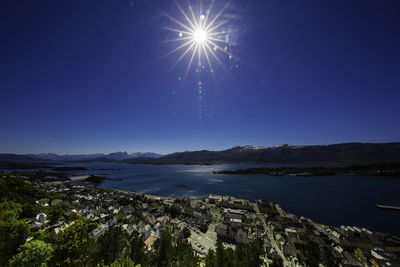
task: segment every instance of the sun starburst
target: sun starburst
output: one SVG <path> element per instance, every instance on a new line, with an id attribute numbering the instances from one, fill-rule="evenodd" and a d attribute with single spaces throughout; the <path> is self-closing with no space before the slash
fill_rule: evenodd
<path id="1" fill-rule="evenodd" d="M 190 59 L 186 71 L 186 75 L 191 68 L 193 63 L 197 59 L 198 62 L 196 72 L 200 68 L 204 69 L 207 68 L 210 72 L 214 72 L 213 63 L 214 60 L 223 67 L 219 54 L 222 53 L 231 56 L 228 52 L 229 38 L 229 32 L 223 27 L 227 25 L 228 20 L 224 14 L 229 5 L 227 4 L 221 8 L 218 12 L 214 11 L 213 3 L 212 1 L 203 12 L 203 6 L 200 0 L 198 7 L 195 11 L 193 7 L 189 2 L 187 13 L 176 1 L 176 4 L 182 16 L 182 20 L 168 14 L 164 14 L 173 22 L 174 27 L 166 27 L 178 36 L 167 41 L 180 43 L 177 47 L 165 55 L 170 55 L 174 53 L 181 53 L 178 59 L 172 66 L 173 69 L 185 56 Z"/>

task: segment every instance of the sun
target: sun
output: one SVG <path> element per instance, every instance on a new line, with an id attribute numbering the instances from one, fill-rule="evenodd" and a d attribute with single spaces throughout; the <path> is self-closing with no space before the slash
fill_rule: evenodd
<path id="1" fill-rule="evenodd" d="M 189 63 L 186 71 L 186 75 L 192 65 L 193 61 L 197 59 L 198 63 L 197 66 L 202 66 L 203 70 L 207 65 L 209 72 L 214 72 L 213 63 L 215 61 L 222 66 L 221 58 L 221 53 L 231 57 L 228 51 L 228 47 L 230 43 L 228 30 L 224 28 L 229 20 L 224 14 L 229 5 L 227 4 L 221 8 L 217 13 L 214 9 L 212 1 L 204 11 L 203 9 L 202 0 L 196 9 L 189 3 L 188 7 L 186 12 L 176 1 L 176 4 L 180 12 L 180 16 L 175 17 L 165 13 L 174 26 L 165 28 L 178 35 L 176 37 L 168 40 L 167 42 L 178 42 L 177 47 L 165 55 L 166 56 L 175 53 L 181 53 L 178 59 L 171 68 L 175 67 L 184 57 L 189 58 Z"/>
<path id="2" fill-rule="evenodd" d="M 192 35 L 193 39 L 193 41 L 200 45 L 204 45 L 207 41 L 208 37 L 207 30 L 206 32 L 203 28 L 199 28 L 194 31 Z"/>

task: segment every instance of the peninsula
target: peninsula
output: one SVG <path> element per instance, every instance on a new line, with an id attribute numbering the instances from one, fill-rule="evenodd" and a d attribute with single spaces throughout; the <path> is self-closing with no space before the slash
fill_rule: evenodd
<path id="1" fill-rule="evenodd" d="M 374 164 L 358 165 L 354 165 L 343 167 L 278 167 L 274 168 L 266 167 L 255 168 L 239 169 L 234 169 L 219 171 L 214 171 L 213 174 L 229 174 L 233 175 L 238 174 L 254 174 L 276 176 L 318 176 L 341 175 L 355 175 L 388 176 L 400 176 L 400 162 L 393 163 L 382 163 Z"/>

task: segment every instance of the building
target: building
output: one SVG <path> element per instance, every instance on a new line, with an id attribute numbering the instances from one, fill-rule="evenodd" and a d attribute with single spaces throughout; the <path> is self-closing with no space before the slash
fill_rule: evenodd
<path id="1" fill-rule="evenodd" d="M 105 224 L 102 224 L 95 229 L 89 234 L 91 238 L 97 239 L 102 235 L 108 230 L 109 226 Z"/>

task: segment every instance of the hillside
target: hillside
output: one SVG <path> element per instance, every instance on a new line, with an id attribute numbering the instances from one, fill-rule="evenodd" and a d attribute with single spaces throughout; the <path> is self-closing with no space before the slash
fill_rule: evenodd
<path id="1" fill-rule="evenodd" d="M 271 147 L 255 147 L 251 146 L 237 147 L 221 151 L 211 151 L 205 150 L 170 154 L 156 159 L 145 159 L 141 158 L 126 160 L 127 163 L 143 163 L 166 164 L 196 164 L 231 163 L 302 163 L 307 164 L 326 163 L 349 164 L 387 162 L 400 161 L 400 142 L 395 143 L 349 143 L 326 145 L 294 146 L 286 145 Z"/>

